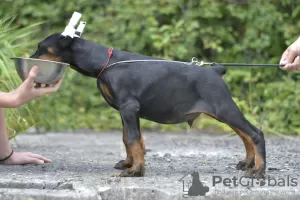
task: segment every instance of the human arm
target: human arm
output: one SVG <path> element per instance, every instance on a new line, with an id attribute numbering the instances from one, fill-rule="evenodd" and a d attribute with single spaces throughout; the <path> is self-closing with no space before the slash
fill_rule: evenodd
<path id="1" fill-rule="evenodd" d="M 0 164 L 41 164 L 50 162 L 52 161 L 40 155 L 29 152 L 12 152 L 8 137 L 5 121 L 4 112 L 4 108 L 15 108 L 20 106 L 35 98 L 39 97 L 45 94 L 50 93 L 57 91 L 60 86 L 62 82 L 61 80 L 53 86 L 48 87 L 44 88 L 35 88 L 33 84 L 34 84 L 34 80 L 38 72 L 38 67 L 33 67 L 29 74 L 29 77 L 15 90 L 8 93 L 0 92 L 0 161 L 8 157 L 10 157 L 1 163 Z"/>
<path id="2" fill-rule="evenodd" d="M 13 92 L 11 93 L 0 92 L 0 105 L 1 105 L 0 107 L 7 108 L 14 108 L 18 107 L 17 102 L 16 96 L 15 96 Z"/>

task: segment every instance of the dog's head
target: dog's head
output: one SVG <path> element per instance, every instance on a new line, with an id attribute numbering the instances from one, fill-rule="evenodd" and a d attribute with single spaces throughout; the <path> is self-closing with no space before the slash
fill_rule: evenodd
<path id="1" fill-rule="evenodd" d="M 74 39 L 69 36 L 64 36 L 60 33 L 56 33 L 47 37 L 47 38 L 43 40 L 38 44 L 36 52 L 29 58 L 32 58 L 46 60 L 69 63 L 71 60 L 71 45 Z"/>
<path id="2" fill-rule="evenodd" d="M 71 46 L 74 40 L 74 38 L 80 38 L 81 35 L 85 27 L 86 23 L 87 22 L 81 21 L 79 25 L 76 30 L 75 27 L 81 17 L 81 14 L 77 12 L 74 12 L 68 24 L 65 28 L 64 32 L 60 33 L 57 33 L 49 36 L 38 44 L 36 52 L 29 58 L 32 58 L 61 62 L 69 63 L 69 65 L 71 61 L 72 49 L 71 51 Z"/>

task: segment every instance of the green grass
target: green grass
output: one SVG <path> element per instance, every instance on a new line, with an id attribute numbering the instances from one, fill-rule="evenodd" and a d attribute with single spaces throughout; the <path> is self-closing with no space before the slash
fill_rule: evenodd
<path id="1" fill-rule="evenodd" d="M 17 109 L 6 109 L 5 113 L 11 138 L 33 126 L 38 130 L 49 131 L 59 131 L 83 129 L 90 129 L 96 132 L 111 130 L 122 130 L 122 125 L 119 112 L 113 109 L 105 102 L 96 86 L 96 80 L 82 75 L 74 70 L 68 69 L 65 74 L 63 83 L 59 91 L 54 94 L 34 100 L 23 106 Z M 233 97 L 242 112 L 251 123 L 260 128 L 266 133 L 285 134 L 295 135 L 300 133 L 300 90 L 297 89 L 299 85 L 300 73 L 287 73 L 277 69 L 263 68 L 240 69 L 234 68 L 230 68 L 225 77 L 225 81 L 229 87 Z M 22 29 L 19 21 L 15 22 L 12 17 L 0 20 L 0 91 L 10 91 L 18 87 L 21 82 L 15 71 L 13 62 L 9 57 L 18 56 L 28 57 L 34 51 L 38 42 L 50 34 L 42 31 L 43 27 L 38 24 L 31 24 Z M 226 131 L 233 132 L 226 124 L 223 124 L 212 118 L 203 115 L 193 123 L 193 129 L 201 130 Z M 143 130 L 157 130 L 161 132 L 172 131 L 180 131 L 189 129 L 188 124 L 164 125 L 142 119 L 140 124 Z M 231 59 L 232 54 L 225 54 L 224 57 L 215 57 L 214 60 L 221 60 L 233 62 Z M 252 61 L 253 63 L 266 62 L 274 63 L 275 61 L 260 58 Z M 96 41 L 94 37 L 87 37 L 85 38 L 102 44 L 102 41 Z M 234 62 L 242 62 L 240 57 L 235 57 Z M 123 47 L 113 43 L 108 40 L 106 42 L 116 46 Z M 56 32 L 56 28 L 51 27 L 51 33 Z M 144 53 L 141 49 L 137 49 L 136 52 Z M 156 53 L 149 50 L 148 55 Z M 161 47 L 168 49 L 170 45 Z M 11 25 L 16 23 L 16 28 Z M 88 36 L 88 28 L 85 35 Z M 187 43 L 183 42 L 180 44 L 184 45 Z"/>
<path id="2" fill-rule="evenodd" d="M 13 61 L 9 58 L 16 56 L 28 56 L 26 53 L 26 49 L 31 46 L 36 42 L 34 41 L 25 40 L 38 29 L 35 29 L 40 23 L 33 24 L 25 28 L 18 29 L 12 25 L 14 18 L 9 18 L 5 18 L 0 20 L 0 91 L 4 92 L 8 92 L 17 88 L 21 84 L 21 80 L 17 74 L 16 70 L 15 70 Z M 25 131 L 29 128 L 37 123 L 35 116 L 37 115 L 33 105 L 27 104 L 15 109 L 5 109 L 5 113 L 6 121 L 10 139 L 14 138 L 17 135 Z"/>

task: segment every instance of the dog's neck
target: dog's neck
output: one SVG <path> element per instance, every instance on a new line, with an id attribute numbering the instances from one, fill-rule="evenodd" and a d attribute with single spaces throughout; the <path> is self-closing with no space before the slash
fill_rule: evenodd
<path id="1" fill-rule="evenodd" d="M 106 47 L 81 38 L 75 38 L 71 46 L 71 59 L 70 63 L 73 69 L 84 75 L 92 77 L 97 78 L 100 71 L 105 65 L 108 60 L 108 51 L 109 47 Z M 137 59 L 135 60 L 152 59 L 159 59 L 153 57 L 122 51 L 115 49 L 113 51 L 113 55 L 110 60 L 109 65 L 116 62 L 126 60 L 132 60 Z"/>
<path id="2" fill-rule="evenodd" d="M 107 61 L 108 57 L 108 47 L 102 46 L 81 38 L 74 38 L 74 40 L 71 46 L 71 59 L 70 64 L 74 70 L 75 70 L 84 75 L 96 78 L 101 70 L 104 66 Z M 118 61 L 117 58 L 113 58 L 115 59 L 110 60 L 115 62 Z"/>

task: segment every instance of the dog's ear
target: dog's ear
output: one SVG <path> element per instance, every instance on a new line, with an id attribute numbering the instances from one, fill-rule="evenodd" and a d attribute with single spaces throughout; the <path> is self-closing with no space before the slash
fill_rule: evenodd
<path id="1" fill-rule="evenodd" d="M 69 47 L 73 41 L 73 40 L 74 39 L 69 36 L 65 36 L 61 35 L 59 38 L 59 39 L 58 43 L 60 47 L 65 48 Z"/>

